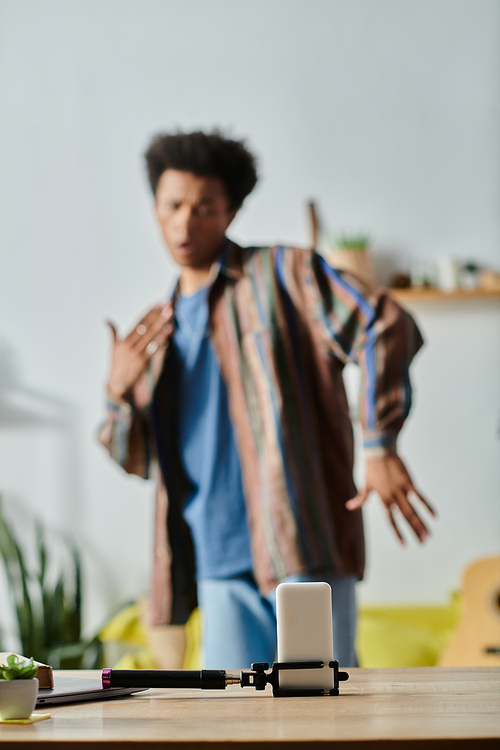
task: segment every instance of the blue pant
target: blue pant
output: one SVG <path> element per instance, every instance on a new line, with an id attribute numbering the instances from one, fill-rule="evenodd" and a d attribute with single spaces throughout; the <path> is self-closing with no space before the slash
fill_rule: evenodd
<path id="1" fill-rule="evenodd" d="M 276 601 L 275 590 L 264 598 L 259 592 L 252 575 L 248 573 L 228 579 L 198 579 L 198 596 L 203 622 L 203 667 L 209 669 L 249 669 L 252 662 L 274 662 L 276 654 Z M 285 581 L 327 581 L 332 588 L 332 599 L 334 656 L 343 668 L 358 666 L 354 647 L 356 622 L 355 577 L 326 578 L 298 575 L 288 577 Z"/>

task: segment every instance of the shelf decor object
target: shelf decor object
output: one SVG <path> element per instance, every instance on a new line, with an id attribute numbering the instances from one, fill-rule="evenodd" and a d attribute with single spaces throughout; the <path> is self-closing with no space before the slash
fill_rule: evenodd
<path id="1" fill-rule="evenodd" d="M 327 259 L 331 264 L 335 268 L 352 272 L 356 275 L 369 280 L 375 280 L 373 260 L 369 249 L 370 241 L 369 237 L 362 234 L 357 235 L 343 235 L 339 237 L 334 248 L 329 251 L 327 255 Z"/>

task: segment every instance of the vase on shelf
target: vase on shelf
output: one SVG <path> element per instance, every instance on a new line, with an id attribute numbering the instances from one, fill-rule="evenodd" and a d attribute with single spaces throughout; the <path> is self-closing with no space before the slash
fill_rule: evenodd
<path id="1" fill-rule="evenodd" d="M 373 259 L 371 254 L 368 248 L 359 249 L 343 248 L 335 248 L 328 251 L 326 258 L 333 267 L 342 270 L 348 271 L 362 278 L 373 281 L 375 279 Z"/>

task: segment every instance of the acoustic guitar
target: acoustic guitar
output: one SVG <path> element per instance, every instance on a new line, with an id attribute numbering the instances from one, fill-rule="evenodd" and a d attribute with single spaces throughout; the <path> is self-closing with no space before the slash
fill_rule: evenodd
<path id="1" fill-rule="evenodd" d="M 481 558 L 470 564 L 464 571 L 461 584 L 461 591 L 463 598 L 463 615 L 458 627 L 438 661 L 438 666 L 500 666 L 500 556 Z"/>

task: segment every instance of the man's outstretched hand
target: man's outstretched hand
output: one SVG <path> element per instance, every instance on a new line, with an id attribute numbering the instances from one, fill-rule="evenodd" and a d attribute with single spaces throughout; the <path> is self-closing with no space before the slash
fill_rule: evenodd
<path id="1" fill-rule="evenodd" d="M 357 495 L 346 503 L 346 507 L 350 510 L 358 509 L 363 505 L 372 491 L 377 492 L 384 505 L 386 514 L 401 544 L 405 543 L 394 517 L 394 511 L 398 509 L 411 527 L 421 543 L 429 536 L 429 531 L 409 500 L 407 495 L 412 494 L 422 502 L 432 516 L 436 516 L 434 509 L 415 487 L 403 462 L 396 453 L 387 456 L 371 460 L 366 463 L 366 478 L 365 487 L 359 491 Z"/>

